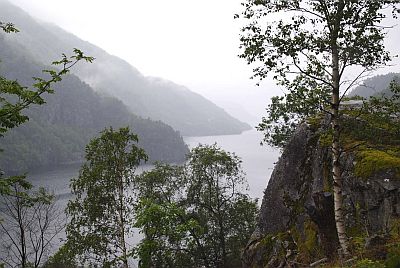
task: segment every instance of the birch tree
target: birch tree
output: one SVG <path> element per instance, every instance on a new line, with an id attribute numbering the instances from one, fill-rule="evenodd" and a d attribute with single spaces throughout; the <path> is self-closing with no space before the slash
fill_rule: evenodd
<path id="1" fill-rule="evenodd" d="M 140 242 L 136 249 L 137 256 L 140 260 L 139 267 L 203 267 L 207 268 L 216 267 L 241 267 L 240 255 L 256 225 L 256 216 L 258 212 L 257 203 L 244 193 L 247 185 L 241 166 L 241 160 L 235 155 L 225 151 L 215 145 L 199 145 L 191 150 L 186 164 L 182 166 L 158 165 L 152 170 L 142 174 L 138 183 L 138 203 L 136 227 L 140 228 L 145 238 Z"/>
<path id="2" fill-rule="evenodd" d="M 10 194 L 6 195 L 0 197 L 0 261 L 7 265 L 7 267 L 39 267 L 46 261 L 50 254 L 55 248 L 55 239 L 65 227 L 65 218 L 61 209 L 55 204 L 54 195 L 49 194 L 45 189 L 40 188 L 36 191 L 32 191 L 32 185 L 26 182 L 17 182 L 12 185 Z"/>
<path id="3" fill-rule="evenodd" d="M 73 200 L 69 201 L 67 208 L 67 213 L 71 220 L 67 225 L 67 242 L 68 250 L 74 253 L 80 265 L 88 266 L 115 267 L 128 267 L 128 261 L 130 250 L 126 239 L 132 235 L 133 221 L 133 209 L 135 201 L 133 197 L 133 185 L 136 168 L 140 162 L 147 159 L 144 150 L 136 146 L 137 136 L 131 133 L 128 128 L 122 128 L 116 131 L 111 128 L 103 131 L 99 137 L 92 140 L 86 148 L 86 163 L 82 166 L 78 178 L 74 178 L 71 183 L 72 192 L 75 196 Z"/>
<path id="4" fill-rule="evenodd" d="M 246 0 L 243 4 L 244 10 L 239 17 L 249 21 L 242 29 L 241 42 L 242 54 L 239 56 L 247 60 L 248 64 L 254 64 L 254 78 L 264 79 L 271 73 L 278 85 L 283 86 L 291 96 L 301 100 L 309 108 L 329 114 L 333 139 L 331 143 L 332 159 L 332 172 L 334 183 L 334 199 L 336 224 L 339 241 L 344 254 L 348 254 L 348 245 L 344 223 L 343 206 L 342 181 L 340 161 L 342 151 L 340 132 L 341 127 L 339 109 L 344 95 L 370 72 L 388 63 L 392 57 L 385 47 L 384 40 L 387 32 L 391 27 L 384 24 L 386 18 L 391 16 L 397 18 L 399 1 L 393 0 L 281 0 Z M 280 128 L 272 125 L 266 120 L 261 128 L 265 130 L 267 141 L 272 141 L 275 134 L 285 134 L 285 124 Z M 283 111 L 280 115 L 283 121 L 292 122 L 298 119 L 294 114 Z M 331 98 L 325 98 L 326 92 Z M 322 97 L 318 98 L 318 91 Z"/>

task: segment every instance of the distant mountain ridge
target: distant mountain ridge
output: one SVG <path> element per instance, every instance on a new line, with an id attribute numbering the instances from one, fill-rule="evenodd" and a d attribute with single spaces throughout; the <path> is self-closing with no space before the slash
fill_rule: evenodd
<path id="1" fill-rule="evenodd" d="M 102 96 L 94 91 L 89 85 L 83 82 L 76 76 L 72 74 L 64 77 L 62 81 L 54 85 L 55 93 L 45 96 L 46 104 L 39 106 L 32 106 L 25 112 L 30 118 L 29 122 L 7 132 L 4 138 L 0 138 L 0 148 L 4 150 L 0 155 L 0 169 L 9 172 L 23 172 L 42 167 L 44 168 L 83 161 L 85 145 L 104 128 L 111 126 L 115 128 L 129 125 L 132 131 L 139 136 L 139 146 L 146 150 L 151 164 L 153 161 L 174 162 L 181 162 L 185 160 L 188 148 L 179 133 L 164 123 L 141 118 L 132 114 L 121 101 L 113 97 Z M 32 76 L 43 76 L 40 70 L 49 68 L 36 60 L 30 52 L 25 50 L 23 46 L 5 39 L 4 35 L 0 33 L 0 76 L 17 81 L 26 87 L 33 84 Z"/>
<path id="2" fill-rule="evenodd" d="M 4 0 L 0 0 L 0 19 L 13 22 L 21 31 L 17 36 L 6 36 L 7 40 L 25 47 L 33 56 L 46 62 L 53 60 L 72 48 L 76 47 L 82 50 L 87 54 L 96 58 L 95 63 L 88 65 L 81 65 L 73 71 L 78 77 L 97 90 L 118 98 L 125 103 L 133 113 L 142 117 L 165 122 L 185 136 L 219 135 L 228 134 L 237 134 L 251 127 L 247 124 L 239 121 L 231 116 L 222 109 L 200 95 L 191 91 L 185 87 L 160 78 L 145 77 L 135 68 L 125 61 L 109 54 L 102 49 L 71 34 L 52 24 L 38 22 L 29 16 L 26 12 Z"/>
<path id="3" fill-rule="evenodd" d="M 391 81 L 394 80 L 397 82 L 400 82 L 400 73 L 389 73 L 387 74 L 374 76 L 367 79 L 363 82 L 363 85 L 360 85 L 355 88 L 348 94 L 350 97 L 355 96 L 360 96 L 365 98 L 369 98 L 371 96 L 376 96 L 382 94 L 389 94 L 390 96 L 390 91 L 389 86 Z"/>

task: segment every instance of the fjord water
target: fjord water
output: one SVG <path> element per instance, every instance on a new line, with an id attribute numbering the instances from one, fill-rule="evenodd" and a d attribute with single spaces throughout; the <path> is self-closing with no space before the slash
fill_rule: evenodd
<path id="1" fill-rule="evenodd" d="M 194 137 L 185 137 L 184 140 L 191 149 L 199 144 L 206 144 L 210 145 L 215 143 L 224 150 L 235 154 L 241 158 L 242 162 L 242 167 L 245 173 L 249 186 L 249 193 L 252 198 L 262 198 L 263 192 L 266 187 L 276 160 L 277 161 L 280 154 L 279 150 L 270 147 L 266 145 L 261 146 L 262 134 L 254 130 L 249 130 L 237 135 L 206 136 Z M 71 165 L 73 166 L 62 167 L 50 170 L 42 171 L 37 171 L 28 175 L 28 179 L 36 186 L 44 186 L 54 193 L 62 203 L 69 199 L 70 195 L 69 183 L 71 178 L 78 176 L 80 165 Z M 137 168 L 139 172 L 150 169 L 152 165 L 148 165 Z"/>
<path id="2" fill-rule="evenodd" d="M 261 200 L 263 196 L 263 192 L 266 187 L 275 163 L 280 155 L 279 150 L 266 146 L 259 146 L 263 135 L 255 130 L 250 130 L 237 135 L 208 136 L 196 137 L 185 137 L 184 140 L 191 149 L 199 144 L 206 144 L 210 145 L 216 143 L 220 147 L 226 151 L 234 153 L 242 159 L 242 167 L 249 185 L 249 193 L 252 198 L 259 198 L 259 204 L 261 204 Z M 57 204 L 60 209 L 64 209 L 68 201 L 72 196 L 69 189 L 70 179 L 78 176 L 80 165 L 74 165 L 56 168 L 51 170 L 41 171 L 37 171 L 28 175 L 28 179 L 36 186 L 43 186 L 54 192 L 57 197 Z M 138 243 L 143 236 L 137 230 L 133 235 L 127 238 L 127 241 L 133 245 Z M 62 243 L 65 238 L 65 233 L 61 232 L 56 238 L 54 245 L 54 249 L 58 248 Z M 139 166 L 137 171 L 140 172 L 151 169 L 151 165 Z M 137 267 L 137 260 L 130 260 L 132 267 Z"/>
<path id="3" fill-rule="evenodd" d="M 208 144 L 210 145 L 215 143 L 224 150 L 235 154 L 241 158 L 242 162 L 242 167 L 249 185 L 249 193 L 252 198 L 262 198 L 264 189 L 266 188 L 268 181 L 275 163 L 278 159 L 279 155 L 279 150 L 270 147 L 266 145 L 262 146 L 260 144 L 263 135 L 255 130 L 249 130 L 237 135 L 206 136 L 196 137 L 185 137 L 184 139 L 190 149 L 200 144 Z M 43 186 L 54 192 L 60 200 L 69 199 L 70 195 L 69 184 L 71 178 L 78 176 L 80 165 L 74 165 L 63 167 L 52 170 L 37 171 L 28 175 L 28 179 L 36 186 Z M 137 168 L 139 172 L 150 169 L 150 165 Z"/>

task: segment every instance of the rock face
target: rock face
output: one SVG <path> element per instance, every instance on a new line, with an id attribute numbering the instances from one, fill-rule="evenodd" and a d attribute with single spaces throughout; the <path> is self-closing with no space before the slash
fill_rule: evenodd
<path id="1" fill-rule="evenodd" d="M 323 256 L 330 258 L 336 251 L 338 245 L 333 212 L 332 181 L 329 150 L 319 145 L 318 129 L 304 123 L 300 125 L 295 134 L 287 145 L 275 167 L 264 195 L 261 207 L 258 225 L 243 254 L 243 267 L 285 267 L 291 259 L 296 259 L 296 252 L 292 251 L 294 240 L 305 240 L 310 231 L 314 229 L 318 247 L 322 248 Z M 344 203 L 345 207 L 346 223 L 348 230 L 361 229 L 371 234 L 386 231 L 390 226 L 390 221 L 400 216 L 400 180 L 396 178 L 395 170 L 387 170 L 379 172 L 367 178 L 359 178 L 355 176 L 353 171 L 356 160 L 354 153 L 348 153 L 343 156 Z"/>

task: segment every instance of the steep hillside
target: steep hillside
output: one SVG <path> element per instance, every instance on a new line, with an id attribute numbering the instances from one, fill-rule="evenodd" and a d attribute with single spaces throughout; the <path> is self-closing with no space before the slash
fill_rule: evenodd
<path id="1" fill-rule="evenodd" d="M 358 86 L 352 90 L 349 94 L 349 96 L 356 96 L 356 95 L 367 98 L 373 95 L 383 94 L 387 94 L 391 92 L 388 88 L 390 83 L 394 78 L 397 82 L 400 82 L 400 73 L 389 73 L 387 74 L 374 76 L 365 80 L 363 84 L 363 85 Z"/>
<path id="2" fill-rule="evenodd" d="M 73 71 L 77 76 L 97 90 L 118 98 L 124 102 L 132 112 L 145 118 L 149 117 L 155 120 L 160 120 L 168 124 L 186 136 L 232 134 L 239 133 L 250 128 L 248 125 L 232 117 L 223 110 L 208 100 L 184 87 L 162 79 L 145 77 L 136 69 L 120 58 L 110 55 L 100 48 L 82 40 L 56 26 L 44 23 L 39 23 L 23 11 L 4 0 L 0 0 L 0 17 L 6 21 L 12 21 L 22 31 L 17 35 L 5 37 L 10 44 L 18 44 L 22 46 L 37 58 L 48 62 L 64 52 L 69 51 L 75 46 L 97 59 L 92 65 L 82 65 Z"/>
<path id="3" fill-rule="evenodd" d="M 29 122 L 9 131 L 5 137 L 0 140 L 0 146 L 4 151 L 0 156 L 0 165 L 3 170 L 10 171 L 23 171 L 38 167 L 51 166 L 74 162 L 81 161 L 84 154 L 84 148 L 88 141 L 106 127 L 112 126 L 116 128 L 129 125 L 133 131 L 139 135 L 140 146 L 144 148 L 152 161 L 178 162 L 183 161 L 188 150 L 180 134 L 164 123 L 141 118 L 132 114 L 123 103 L 115 98 L 102 96 L 74 75 L 69 75 L 53 87 L 56 93 L 45 97 L 47 103 L 41 106 L 34 106 L 26 112 L 31 118 Z M 10 45 L 10 43 L 4 41 L 4 36 L 0 35 L 0 75 L 10 79 L 15 79 L 23 85 L 32 85 L 32 76 L 42 76 L 41 70 L 47 67 L 37 62 L 29 52 L 17 44 Z"/>

